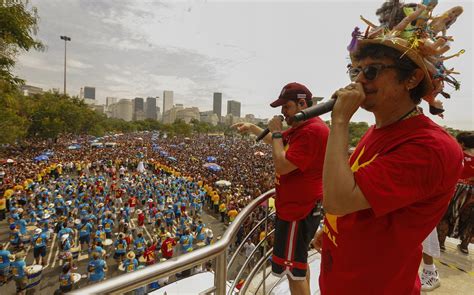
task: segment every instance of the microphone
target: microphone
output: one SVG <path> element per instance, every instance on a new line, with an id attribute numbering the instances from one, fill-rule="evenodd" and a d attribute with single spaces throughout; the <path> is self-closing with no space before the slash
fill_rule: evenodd
<path id="1" fill-rule="evenodd" d="M 336 95 L 333 95 L 330 100 L 326 102 L 320 103 L 303 110 L 295 114 L 291 119 L 295 122 L 304 121 L 314 117 L 316 117 L 326 113 L 331 112 L 333 108 L 336 101 Z"/>
<path id="2" fill-rule="evenodd" d="M 267 128 L 256 138 L 256 142 L 258 142 L 264 138 L 268 133 L 269 135 L 270 130 Z M 279 115 L 279 117 L 281 120 L 282 122 L 284 119 L 285 118 L 281 115 Z"/>

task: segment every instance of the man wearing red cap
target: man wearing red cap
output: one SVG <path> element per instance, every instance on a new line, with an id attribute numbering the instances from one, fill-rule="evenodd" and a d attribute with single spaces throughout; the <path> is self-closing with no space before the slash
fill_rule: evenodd
<path id="1" fill-rule="evenodd" d="M 288 275 L 291 294 L 310 294 L 309 271 L 307 260 L 309 244 L 320 222 L 320 202 L 322 198 L 322 169 L 329 129 L 320 118 L 314 118 L 301 122 L 293 122 L 292 118 L 295 114 L 312 105 L 312 94 L 304 85 L 297 83 L 289 83 L 282 90 L 278 99 L 271 104 L 272 108 L 281 106 L 281 111 L 287 124 L 292 127 L 283 132 L 281 116 L 276 116 L 270 120 L 268 127 L 270 134 L 263 138 L 265 142 L 272 145 L 272 153 L 276 176 L 276 206 L 275 241 L 272 258 L 272 272 L 278 276 Z M 247 123 L 238 123 L 232 126 L 242 133 L 249 132 L 257 135 L 261 134 L 263 130 L 253 124 Z"/>

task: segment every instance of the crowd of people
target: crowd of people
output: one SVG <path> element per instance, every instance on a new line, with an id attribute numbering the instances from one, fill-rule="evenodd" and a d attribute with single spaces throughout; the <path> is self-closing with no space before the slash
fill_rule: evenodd
<path id="1" fill-rule="evenodd" d="M 33 248 L 35 264 L 45 266 L 45 258 L 54 232 L 57 236 L 60 257 L 65 263 L 61 274 L 60 289 L 64 292 L 72 288 L 74 277 L 70 272 L 77 269 L 77 255 L 89 253 L 88 280 L 92 282 L 103 280 L 107 269 L 106 259 L 112 255 L 122 270 L 126 272 L 170 258 L 174 255 L 191 251 L 197 246 L 209 245 L 215 238 L 212 231 L 202 222 L 203 207 L 207 205 L 210 212 L 217 214 L 225 224 L 232 222 L 240 210 L 254 197 L 271 188 L 269 177 L 272 173 L 271 163 L 265 163 L 267 151 L 264 147 L 256 146 L 248 139 L 211 136 L 198 136 L 191 138 L 161 138 L 157 133 L 113 134 L 102 139 L 64 137 L 55 142 L 28 143 L 24 146 L 7 147 L 0 158 L 5 160 L 0 169 L 2 179 L 0 193 L 4 206 L 0 206 L 0 220 L 7 219 L 9 230 L 9 241 L 2 243 L 0 268 L 5 282 L 10 271 L 17 284 L 17 289 L 21 294 L 27 286 L 27 267 L 24 263 L 26 247 Z M 249 220 L 237 238 L 238 243 L 257 220 Z M 99 141 L 114 141 L 112 147 L 93 147 Z M 205 165 L 211 156 L 212 164 L 219 165 L 219 171 L 208 169 Z M 253 169 L 255 156 L 263 159 L 257 172 Z M 248 150 L 255 150 L 258 155 L 247 156 Z M 152 233 L 146 233 L 146 224 L 151 225 Z M 216 185 L 216 180 L 225 180 L 224 185 Z M 264 207 L 256 213 L 261 218 Z M 259 233 L 252 237 L 256 241 L 260 238 Z M 261 183 L 250 180 L 257 176 Z M 48 156 L 39 160 L 39 154 Z"/>

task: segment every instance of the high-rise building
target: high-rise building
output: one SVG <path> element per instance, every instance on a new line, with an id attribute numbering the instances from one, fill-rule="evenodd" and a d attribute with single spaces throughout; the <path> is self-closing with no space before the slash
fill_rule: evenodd
<path id="1" fill-rule="evenodd" d="M 222 93 L 215 92 L 213 95 L 213 113 L 214 113 L 218 116 L 219 120 L 222 116 Z"/>
<path id="2" fill-rule="evenodd" d="M 156 101 L 156 97 L 147 97 L 146 102 L 146 118 L 149 119 L 157 120 L 157 110 Z"/>
<path id="3" fill-rule="evenodd" d="M 162 119 L 162 113 L 161 115 L 160 107 L 157 106 L 156 108 L 157 120 L 161 121 Z"/>
<path id="4" fill-rule="evenodd" d="M 163 91 L 163 111 L 162 109 L 163 114 L 163 118 L 165 117 L 164 113 L 172 108 L 173 108 L 173 91 L 172 91 L 167 90 Z"/>
<path id="5" fill-rule="evenodd" d="M 85 86 L 83 92 L 83 98 L 86 99 L 91 99 L 95 100 L 96 99 L 95 92 L 95 87 L 93 87 Z"/>
<path id="6" fill-rule="evenodd" d="M 231 114 L 235 117 L 240 117 L 241 111 L 241 103 L 237 101 L 232 100 L 228 100 L 230 101 L 227 101 L 227 114 Z"/>
<path id="7" fill-rule="evenodd" d="M 145 119 L 144 100 L 144 99 L 140 97 L 136 97 L 133 101 L 133 107 L 134 111 L 133 112 L 133 120 L 143 120 Z"/>

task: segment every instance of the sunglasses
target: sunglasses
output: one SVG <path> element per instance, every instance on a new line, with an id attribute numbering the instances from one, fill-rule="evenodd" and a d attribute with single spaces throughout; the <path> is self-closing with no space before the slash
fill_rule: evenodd
<path id="1" fill-rule="evenodd" d="M 360 67 L 351 67 L 348 69 L 348 73 L 351 81 L 355 81 L 361 72 L 363 73 L 365 78 L 370 81 L 371 81 L 377 78 L 378 74 L 385 69 L 394 68 L 399 68 L 399 66 L 395 65 L 373 64 L 367 66 L 362 68 Z"/>

